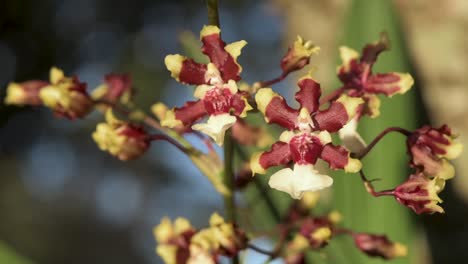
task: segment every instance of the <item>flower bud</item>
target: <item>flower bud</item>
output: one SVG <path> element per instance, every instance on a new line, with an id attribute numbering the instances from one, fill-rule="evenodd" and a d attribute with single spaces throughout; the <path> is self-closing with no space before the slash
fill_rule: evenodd
<path id="1" fill-rule="evenodd" d="M 464 146 L 460 143 L 454 142 L 454 138 L 449 127 L 444 124 L 441 128 L 436 129 L 429 126 L 425 126 L 415 131 L 408 137 L 407 142 L 408 148 L 412 159 L 410 164 L 413 167 L 422 169 L 425 175 L 429 177 L 439 177 L 446 180 L 454 177 L 454 167 L 447 161 L 456 158 L 461 154 Z"/>
<path id="2" fill-rule="evenodd" d="M 135 159 L 144 154 L 150 145 L 147 134 L 143 128 L 117 119 L 113 114 L 111 109 L 106 112 L 106 122 L 98 124 L 96 130 L 92 135 L 93 139 L 98 145 L 101 150 L 106 151 L 123 161 Z"/>
<path id="3" fill-rule="evenodd" d="M 172 223 L 169 218 L 163 218 L 160 224 L 154 228 L 153 233 L 158 244 L 156 248 L 157 254 L 161 256 L 165 263 L 174 264 L 182 264 L 186 263 L 190 255 L 189 247 L 191 238 L 192 238 L 196 231 L 185 218 L 178 218 Z"/>
<path id="4" fill-rule="evenodd" d="M 380 257 L 384 259 L 392 259 L 398 257 L 407 256 L 407 249 L 404 245 L 390 241 L 385 235 L 376 235 L 364 233 L 359 233 L 353 235 L 356 247 L 357 247 L 364 253 L 370 256 L 375 257 Z"/>
<path id="5" fill-rule="evenodd" d="M 86 91 L 86 84 L 81 82 L 75 77 L 69 78 L 64 76 L 63 71 L 54 67 L 51 69 L 50 76 L 51 84 L 40 89 L 39 96 L 45 106 L 47 106 L 59 115 L 70 119 L 81 118 L 87 115 L 91 110 L 93 106 L 93 103 Z"/>
<path id="6" fill-rule="evenodd" d="M 437 194 L 443 190 L 445 184 L 445 180 L 440 178 L 428 179 L 421 171 L 420 173 L 412 174 L 407 181 L 395 188 L 394 195 L 397 201 L 413 210 L 416 214 L 427 213 L 431 214 L 436 212 L 441 213 L 445 211 L 437 204 L 443 202 Z"/>
<path id="7" fill-rule="evenodd" d="M 132 86 L 132 82 L 130 76 L 126 74 L 107 74 L 104 79 L 105 83 L 98 87 L 93 91 L 92 96 L 94 100 L 103 100 L 109 103 L 113 104 L 120 103 L 125 104 L 129 102 L 131 98 L 132 92 L 131 88 Z"/>
<path id="8" fill-rule="evenodd" d="M 288 50 L 286 54 L 281 61 L 281 67 L 285 75 L 291 72 L 299 70 L 309 63 L 309 59 L 313 54 L 317 54 L 319 52 L 320 48 L 314 45 L 309 41 L 305 42 L 299 35 L 294 43 Z"/>
<path id="9" fill-rule="evenodd" d="M 309 243 L 307 239 L 308 238 L 306 238 L 300 234 L 296 234 L 293 240 L 288 243 L 286 248 L 285 253 L 284 259 L 286 264 L 300 264 L 304 263 L 305 254 L 305 250 L 309 247 Z"/>
<path id="10" fill-rule="evenodd" d="M 302 224 L 300 228 L 300 234 L 308 239 L 310 247 L 316 249 L 321 248 L 327 245 L 329 240 L 331 239 L 332 233 L 332 223 L 326 218 L 307 218 Z"/>
<path id="11" fill-rule="evenodd" d="M 39 93 L 42 88 L 48 85 L 46 81 L 32 80 L 32 81 L 28 81 L 20 83 L 10 83 L 7 88 L 7 94 L 5 98 L 5 104 L 14 105 L 26 105 L 37 106 L 43 103 L 39 97 Z"/>

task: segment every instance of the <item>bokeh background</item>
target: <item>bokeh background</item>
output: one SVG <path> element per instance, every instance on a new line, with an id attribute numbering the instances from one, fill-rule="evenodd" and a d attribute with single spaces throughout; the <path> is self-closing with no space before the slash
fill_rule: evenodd
<path id="1" fill-rule="evenodd" d="M 222 211 L 222 200 L 209 183 L 175 148 L 163 143 L 155 143 L 148 154 L 136 161 L 123 163 L 98 150 L 90 136 L 101 116 L 97 113 L 85 120 L 72 122 L 54 118 L 47 109 L 16 108 L 0 105 L 0 264 L 42 263 L 49 264 L 100 263 L 161 263 L 154 251 L 155 245 L 151 230 L 164 215 L 189 217 L 196 226 L 203 226 L 212 211 Z M 249 82 L 272 78 L 279 74 L 279 61 L 288 44 L 299 34 L 321 46 L 321 54 L 312 60 L 312 64 L 319 67 L 315 74 L 324 87 L 333 88 L 339 85 L 333 71 L 339 62 L 337 48 L 345 44 L 359 50 L 365 43 L 378 39 L 379 32 L 387 31 L 391 37 L 392 51 L 384 53 L 376 66 L 376 71 L 410 71 L 416 79 L 416 87 L 406 95 L 383 100 L 382 117 L 376 120 L 366 120 L 360 129 L 368 141 L 389 125 L 412 129 L 426 122 L 438 126 L 446 122 L 461 134 L 460 141 L 468 144 L 468 3 L 464 0 L 391 1 L 387 0 L 270 0 L 250 1 L 220 0 L 223 37 L 227 42 L 244 39 L 249 43 L 239 60 L 244 68 L 243 79 Z M 169 53 L 195 54 L 199 29 L 207 22 L 204 1 L 117 0 L 0 0 L 0 98 L 3 98 L 8 82 L 47 78 L 49 67 L 55 65 L 87 82 L 90 89 L 100 84 L 104 74 L 111 72 L 129 72 L 138 91 L 136 101 L 145 110 L 156 101 L 163 101 L 170 105 L 180 105 L 192 96 L 191 91 L 172 80 L 163 63 L 164 56 Z M 333 191 L 323 194 L 323 208 L 330 206 L 338 208 L 344 216 L 344 226 L 358 230 L 385 233 L 391 238 L 408 244 L 411 252 L 410 257 L 399 259 L 393 263 L 461 263 L 468 258 L 465 241 L 468 236 L 468 165 L 465 153 L 457 162 L 457 175 L 442 194 L 446 215 L 416 216 L 390 198 L 374 199 L 365 192 L 357 175 L 336 175 Z M 385 139 L 365 161 L 366 173 L 373 178 L 382 178 L 379 188 L 392 187 L 406 178 L 404 140 L 396 134 Z M 327 249 L 309 256 L 316 263 L 383 263 L 379 260 L 369 260 L 354 249 L 351 240 L 344 238 L 331 243 Z M 239 198 L 249 222 L 274 224 L 259 200 L 257 205 L 254 191 L 247 189 L 249 199 Z M 292 97 L 295 87 L 293 77 L 274 88 Z M 283 207 L 290 200 L 282 194 L 272 191 L 277 203 Z M 260 259 L 249 253 L 249 263 L 259 263 Z M 269 242 L 260 241 L 265 248 Z"/>

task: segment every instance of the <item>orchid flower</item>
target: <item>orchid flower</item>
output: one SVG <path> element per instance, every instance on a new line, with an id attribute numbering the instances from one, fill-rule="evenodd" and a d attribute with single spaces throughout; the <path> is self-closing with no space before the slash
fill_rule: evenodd
<path id="1" fill-rule="evenodd" d="M 319 110 L 319 99 L 321 95 L 320 85 L 310 77 L 307 76 L 298 81 L 299 90 L 295 96 L 300 105 L 300 109 L 294 109 L 288 106 L 284 98 L 269 88 L 263 88 L 258 91 L 255 98 L 259 109 L 263 114 L 267 123 L 275 123 L 289 130 L 282 133 L 278 142 L 274 143 L 269 151 L 254 154 L 251 161 L 251 169 L 253 173 L 265 173 L 268 168 L 275 166 L 293 163 L 293 168 L 285 168 L 273 174 L 269 181 L 270 187 L 286 192 L 294 199 L 300 199 L 305 192 L 319 190 L 331 186 L 333 181 L 330 176 L 321 174 L 313 167 L 319 157 L 327 162 L 332 169 L 343 169 L 348 172 L 356 172 L 360 170 L 361 164 L 359 160 L 351 158 L 348 151 L 340 146 L 336 146 L 331 143 L 330 133 L 336 132 L 349 122 L 354 116 L 358 108 L 364 101 L 359 98 L 355 98 L 344 95 L 332 102 L 328 109 Z"/>
<path id="2" fill-rule="evenodd" d="M 246 45 L 246 41 L 242 40 L 226 45 L 220 36 L 220 28 L 210 25 L 203 28 L 200 34 L 200 37 L 203 44 L 202 49 L 203 53 L 209 57 L 211 63 L 205 64 L 197 63 L 192 59 L 176 54 L 166 56 L 165 63 L 173 78 L 184 84 L 196 85 L 194 96 L 199 100 L 187 102 L 184 106 L 167 111 L 164 117 L 161 121 L 162 125 L 172 128 L 182 126 L 197 130 L 208 135 L 219 145 L 223 144 L 225 132 L 236 123 L 237 117 L 246 117 L 246 112 L 252 109 L 247 100 L 247 93 L 239 91 L 236 82 L 240 80 L 240 75 L 242 68 L 237 62 L 237 58 L 240 54 L 242 48 Z M 193 123 L 208 115 L 208 122 L 195 124 Z"/>

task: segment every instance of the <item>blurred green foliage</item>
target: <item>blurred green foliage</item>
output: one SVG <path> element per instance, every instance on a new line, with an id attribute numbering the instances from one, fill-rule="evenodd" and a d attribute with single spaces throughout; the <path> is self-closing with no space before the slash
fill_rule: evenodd
<path id="1" fill-rule="evenodd" d="M 31 262 L 25 258 L 18 255 L 8 246 L 2 242 L 0 242 L 0 263 L 11 264 L 32 264 L 32 262 Z"/>

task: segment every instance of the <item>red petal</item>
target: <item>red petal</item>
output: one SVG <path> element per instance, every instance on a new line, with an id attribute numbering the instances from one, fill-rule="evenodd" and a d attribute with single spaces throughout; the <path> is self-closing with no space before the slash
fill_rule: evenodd
<path id="1" fill-rule="evenodd" d="M 203 45 L 202 49 L 203 53 L 207 55 L 212 63 L 217 67 L 221 74 L 225 83 L 230 80 L 239 81 L 240 79 L 239 72 L 240 74 L 240 67 L 235 61 L 235 60 L 224 48 L 226 45 L 224 41 L 220 38 L 220 34 L 214 34 L 204 36 L 202 39 Z"/>
<path id="2" fill-rule="evenodd" d="M 205 78 L 205 74 L 207 70 L 207 65 L 198 63 L 196 62 L 192 59 L 185 59 L 182 64 L 181 70 L 180 71 L 179 78 L 180 82 L 188 84 L 195 85 L 206 84 Z"/>
<path id="3" fill-rule="evenodd" d="M 290 149 L 289 144 L 282 142 L 278 142 L 274 143 L 269 151 L 262 153 L 259 160 L 260 165 L 265 169 L 266 169 L 273 166 L 284 165 L 288 163 L 292 160 L 292 157 Z"/>
<path id="4" fill-rule="evenodd" d="M 310 78 L 304 78 L 297 83 L 300 89 L 295 95 L 295 99 L 300 103 L 301 107 L 305 107 L 311 114 L 317 111 L 319 107 L 319 100 L 321 93 L 320 84 L 316 82 Z"/>
<path id="5" fill-rule="evenodd" d="M 367 64 L 371 67 L 376 61 L 380 53 L 388 49 L 388 41 L 387 39 L 383 34 L 378 42 L 372 44 L 368 44 L 363 48 L 362 53 L 361 60 L 360 58 L 361 63 L 363 63 Z"/>
<path id="6" fill-rule="evenodd" d="M 130 76 L 126 74 L 107 74 L 105 77 L 105 81 L 108 87 L 107 93 L 104 95 L 103 99 L 104 99 L 110 102 L 116 102 L 126 91 L 131 89 L 132 82 Z"/>
<path id="7" fill-rule="evenodd" d="M 388 96 L 392 95 L 396 93 L 402 89 L 399 85 L 399 81 L 402 79 L 399 75 L 392 73 L 378 73 L 380 74 L 375 74 L 369 77 L 364 87 L 364 91 L 371 93 L 377 93 L 384 94 Z"/>
<path id="8" fill-rule="evenodd" d="M 242 114 L 246 106 L 245 100 L 242 99 L 247 95 L 244 93 L 237 93 L 233 95 L 231 101 L 231 107 L 234 111 L 234 114 L 238 116 Z"/>
<path id="9" fill-rule="evenodd" d="M 206 112 L 205 107 L 203 101 L 199 100 L 197 101 L 193 101 L 185 102 L 187 103 L 183 106 L 179 108 L 175 108 L 174 110 L 176 119 L 179 120 L 186 126 L 190 125 L 206 115 Z"/>
<path id="10" fill-rule="evenodd" d="M 288 106 L 283 97 L 274 96 L 270 102 L 267 106 L 265 111 L 265 115 L 268 119 L 268 123 L 275 123 L 281 126 L 291 130 L 296 128 L 297 126 L 298 111 Z"/>
<path id="11" fill-rule="evenodd" d="M 318 112 L 313 118 L 319 130 L 325 130 L 329 132 L 336 132 L 344 126 L 349 120 L 348 114 L 344 105 L 335 101 L 331 103 L 329 108 L 325 110 Z"/>
<path id="12" fill-rule="evenodd" d="M 348 164 L 349 158 L 349 153 L 346 149 L 341 146 L 335 146 L 330 143 L 326 145 L 325 145 L 321 154 L 321 159 L 327 162 L 329 165 L 331 169 L 344 169 L 347 164 Z"/>

